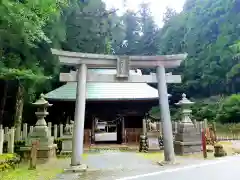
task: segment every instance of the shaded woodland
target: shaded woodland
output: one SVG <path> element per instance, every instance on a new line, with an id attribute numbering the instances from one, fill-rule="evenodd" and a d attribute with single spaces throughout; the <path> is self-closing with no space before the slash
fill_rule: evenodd
<path id="1" fill-rule="evenodd" d="M 60 86 L 59 77 L 60 72 L 68 72 L 69 68 L 59 66 L 57 58 L 51 55 L 50 48 L 56 48 L 71 51 L 123 55 L 155 55 L 159 54 L 188 53 L 188 57 L 179 68 L 170 71 L 183 76 L 183 84 L 169 85 L 169 93 L 173 95 L 171 99 L 173 119 L 179 119 L 179 111 L 174 105 L 181 97 L 181 93 L 186 93 L 189 97 L 193 98 L 196 103 L 193 109 L 193 116 L 199 120 L 206 118 L 224 123 L 235 123 L 240 121 L 240 97 L 238 93 L 240 89 L 240 0 L 186 0 L 183 11 L 178 13 L 173 9 L 167 8 L 163 17 L 164 27 L 158 27 L 152 16 L 148 4 L 141 4 L 137 12 L 127 11 L 121 16 L 117 15 L 118 9 L 107 10 L 105 4 L 100 0 L 79 1 L 75 0 L 46 0 L 42 1 L 34 0 L 1 0 L 0 5 L 0 113 L 0 124 L 19 126 L 23 121 L 31 124 L 35 122 L 34 112 L 30 103 L 34 101 L 39 94 L 48 92 Z M 153 69 L 142 69 L 145 74 L 152 73 Z M 159 114 L 159 110 L 155 108 L 152 113 Z"/>

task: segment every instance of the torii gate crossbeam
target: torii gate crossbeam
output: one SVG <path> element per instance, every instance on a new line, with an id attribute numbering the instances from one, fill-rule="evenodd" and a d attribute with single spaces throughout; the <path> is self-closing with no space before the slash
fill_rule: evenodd
<path id="1" fill-rule="evenodd" d="M 75 167 L 81 165 L 81 159 L 83 152 L 84 121 L 85 117 L 86 89 L 87 80 L 91 79 L 88 75 L 88 68 L 117 68 L 117 73 L 115 77 L 110 77 L 104 76 L 103 81 L 104 78 L 110 82 L 116 81 L 124 83 L 133 82 L 150 82 L 156 82 L 157 80 L 158 86 L 159 102 L 159 106 L 161 110 L 161 117 L 163 124 L 163 130 L 164 152 L 165 162 L 175 162 L 175 157 L 173 143 L 173 137 L 171 121 L 168 98 L 167 85 L 167 79 L 166 75 L 165 68 L 173 68 L 178 67 L 181 63 L 187 56 L 187 54 L 166 55 L 158 56 L 119 56 L 111 55 L 95 54 L 72 52 L 57 50 L 52 48 L 52 54 L 57 55 L 59 58 L 60 64 L 64 65 L 75 66 L 78 70 L 76 76 L 77 85 L 76 98 L 76 102 L 74 122 L 75 122 L 73 136 L 72 152 L 71 165 Z M 152 77 L 130 77 L 129 72 L 130 68 L 156 68 L 156 74 Z M 174 77 L 178 79 L 173 81 L 177 82 L 179 78 Z M 99 79 L 95 78 L 93 79 L 96 81 Z M 75 81 L 75 78 L 72 80 Z"/>

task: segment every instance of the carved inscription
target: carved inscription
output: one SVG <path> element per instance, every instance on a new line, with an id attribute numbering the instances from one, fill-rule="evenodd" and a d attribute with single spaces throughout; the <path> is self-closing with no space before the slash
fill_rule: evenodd
<path id="1" fill-rule="evenodd" d="M 128 78 L 129 76 L 129 69 L 130 71 L 129 64 L 129 59 L 126 55 L 126 57 L 118 57 L 117 62 L 117 73 L 116 77 L 119 78 Z"/>

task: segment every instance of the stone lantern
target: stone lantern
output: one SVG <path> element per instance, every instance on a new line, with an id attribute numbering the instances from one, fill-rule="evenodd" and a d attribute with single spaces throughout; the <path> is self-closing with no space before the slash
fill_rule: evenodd
<path id="1" fill-rule="evenodd" d="M 51 158 L 56 157 L 56 151 L 57 145 L 53 143 L 55 138 L 51 137 L 51 136 L 48 129 L 47 124 L 44 118 L 48 115 L 47 108 L 51 106 L 52 106 L 52 104 L 48 104 L 50 103 L 44 99 L 44 95 L 42 94 L 41 93 L 40 98 L 40 99 L 36 101 L 36 102 L 32 104 L 37 107 L 37 111 L 35 113 L 37 117 L 37 121 L 36 124 L 33 129 L 33 132 L 29 134 L 25 145 L 26 146 L 21 148 L 21 151 L 24 151 L 24 157 L 27 158 L 29 157 L 29 153 L 31 149 L 32 145 L 35 141 L 39 141 L 38 155 L 38 159 L 39 158 L 47 160 Z"/>
<path id="2" fill-rule="evenodd" d="M 178 125 L 177 133 L 176 133 L 174 145 L 174 149 L 176 154 L 181 155 L 193 153 L 197 152 L 201 152 L 201 132 L 196 129 L 193 123 L 190 118 L 192 111 L 190 108 L 194 103 L 195 102 L 192 102 L 186 98 L 186 94 L 184 94 L 183 93 L 182 98 L 176 105 L 181 106 L 182 110 L 182 115 L 180 123 Z"/>
<path id="3" fill-rule="evenodd" d="M 36 102 L 32 104 L 37 107 L 37 111 L 35 113 L 37 117 L 37 121 L 35 127 L 35 128 L 40 129 L 38 128 L 42 129 L 46 129 L 44 128 L 47 127 L 47 124 L 44 118 L 50 113 L 47 112 L 47 108 L 52 106 L 52 104 L 48 104 L 50 103 L 44 99 L 44 95 L 42 93 L 40 96 L 40 99 L 36 101 Z"/>
<path id="4" fill-rule="evenodd" d="M 189 108 L 195 103 L 191 101 L 186 98 L 186 94 L 182 94 L 182 99 L 177 103 L 175 103 L 176 105 L 181 106 L 182 110 L 182 116 L 181 123 L 188 123 L 192 124 L 192 120 L 190 118 L 192 112 L 193 111 Z"/>

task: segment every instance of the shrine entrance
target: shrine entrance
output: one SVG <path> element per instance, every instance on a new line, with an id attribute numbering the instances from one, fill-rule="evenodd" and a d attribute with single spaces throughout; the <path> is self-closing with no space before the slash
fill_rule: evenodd
<path id="1" fill-rule="evenodd" d="M 84 53 L 70 52 L 52 49 L 52 54 L 59 56 L 60 64 L 65 65 L 74 66 L 78 69 L 77 72 L 65 73 L 60 73 L 60 81 L 67 82 L 77 82 L 76 99 L 74 126 L 72 149 L 71 166 L 75 167 L 81 165 L 83 150 L 83 141 L 85 117 L 86 97 L 86 86 L 87 82 L 110 83 L 158 83 L 159 106 L 161 110 L 161 118 L 163 126 L 164 157 L 166 162 L 175 162 L 175 157 L 173 145 L 173 137 L 171 120 L 169 107 L 167 87 L 167 83 L 181 83 L 181 76 L 178 75 L 166 74 L 165 68 L 174 68 L 180 66 L 181 62 L 187 57 L 187 54 L 168 55 L 156 56 L 121 56 L 97 54 Z M 129 73 L 131 69 L 136 69 L 139 68 L 156 68 L 156 74 L 153 73 L 149 75 L 130 75 Z M 88 69 L 97 69 L 99 68 L 116 69 L 116 74 L 100 74 L 96 72 L 88 72 Z"/>
<path id="2" fill-rule="evenodd" d="M 96 121 L 95 124 L 94 141 L 93 143 L 96 144 L 109 144 L 107 143 L 116 144 L 120 144 L 122 143 L 121 132 L 121 125 L 118 119 L 109 119 L 104 121 L 96 118 L 95 121 Z"/>

